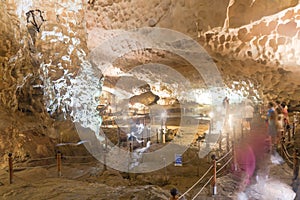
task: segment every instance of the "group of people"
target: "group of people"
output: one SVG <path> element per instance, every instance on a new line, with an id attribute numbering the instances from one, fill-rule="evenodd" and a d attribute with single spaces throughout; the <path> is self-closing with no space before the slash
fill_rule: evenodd
<path id="1" fill-rule="evenodd" d="M 288 108 L 286 104 L 278 101 L 275 102 L 277 103 L 269 102 L 268 105 L 268 110 L 266 116 L 266 123 L 268 127 L 268 135 L 271 142 L 271 148 L 273 148 L 277 145 L 278 145 L 279 140 L 282 136 L 283 135 L 285 130 L 290 128 L 289 121 L 288 112 Z"/>
<path id="2" fill-rule="evenodd" d="M 270 152 L 273 152 L 276 147 L 279 143 L 279 139 L 283 136 L 284 132 L 290 128 L 288 112 L 288 107 L 286 103 L 278 101 L 274 102 L 269 102 L 267 107 L 266 118 L 266 124 L 268 128 L 268 139 L 270 142 Z M 246 143 L 239 145 L 243 148 L 241 152 L 241 156 L 244 160 L 242 161 L 247 162 L 251 164 L 251 166 L 247 165 L 245 170 L 248 175 L 247 177 L 250 178 L 254 172 L 255 166 L 255 158 L 254 153 L 251 147 Z M 255 111 L 255 109 L 251 101 L 247 99 L 242 104 L 242 108 L 238 110 L 241 111 L 242 116 L 243 120 L 243 127 L 250 130 Z M 169 191 L 171 195 L 170 200 L 178 200 L 180 196 L 177 189 L 173 188 Z M 229 98 L 223 98 L 223 105 L 225 109 L 226 113 L 226 117 L 228 117 L 229 111 Z"/>

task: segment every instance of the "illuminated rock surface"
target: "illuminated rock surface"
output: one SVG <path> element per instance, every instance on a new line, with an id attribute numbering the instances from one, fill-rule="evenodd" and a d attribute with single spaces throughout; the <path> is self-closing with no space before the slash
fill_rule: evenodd
<path id="1" fill-rule="evenodd" d="M 144 103 L 143 107 L 130 107 L 131 111 L 137 108 L 137 114 L 150 113 L 151 109 L 158 109 L 149 105 L 158 104 L 163 109 L 175 112 L 166 122 L 169 126 L 177 126 L 176 117 L 180 105 L 193 98 L 198 99 L 196 107 L 187 107 L 190 113 L 199 112 L 207 113 L 207 108 L 201 104 L 206 103 L 205 80 L 189 62 L 178 55 L 159 49 L 149 49 L 128 52 L 111 63 L 113 70 L 107 71 L 89 56 L 104 42 L 118 35 L 123 29 L 127 30 L 145 27 L 165 28 L 183 33 L 204 47 L 219 71 L 227 93 L 231 98 L 231 102 L 239 102 L 244 98 L 248 97 L 256 102 L 265 103 L 270 100 L 281 100 L 289 104 L 290 108 L 299 108 L 300 84 L 300 63 L 299 59 L 300 53 L 300 6 L 297 0 L 280 1 L 268 0 L 228 0 L 224 1 L 214 0 L 182 0 L 178 1 L 168 0 L 158 1 L 124 0 L 62 1 L 32 1 L 10 0 L 0 2 L 0 64 L 0 157 L 2 169 L 6 167 L 7 153 L 12 151 L 16 162 L 25 162 L 31 159 L 52 156 L 57 149 L 56 144 L 64 142 L 76 143 L 80 140 L 73 122 L 81 123 L 81 127 L 96 132 L 98 140 L 103 138 L 97 127 L 103 120 L 112 123 L 110 116 L 87 118 L 89 114 L 94 113 L 98 102 L 94 98 L 102 95 L 101 104 L 112 103 L 114 98 L 123 95 L 135 103 Z M 150 70 L 135 71 L 136 66 L 158 62 L 177 71 L 180 76 L 170 77 L 171 71 L 166 69 L 158 75 Z M 145 195 L 141 190 L 151 190 L 154 194 L 150 193 L 146 195 L 164 199 L 168 194 L 160 188 L 152 188 L 134 189 L 130 191 Z M 90 155 L 83 146 L 78 146 L 75 152 L 73 147 L 60 147 L 68 155 Z M 131 82 L 143 87 L 128 87 L 122 91 L 121 80 L 127 80 L 129 71 L 134 71 L 134 77 L 130 77 Z M 7 199 L 14 199 L 18 189 L 10 193 L 9 188 L 5 188 Z M 190 82 L 188 89 L 185 84 L 178 84 L 175 80 L 181 80 L 186 77 Z M 159 179 L 149 179 L 148 183 L 159 185 Z M 198 133 L 203 133 L 207 127 L 199 127 Z M 86 187 L 94 187 L 93 183 L 84 183 Z M 112 113 L 120 111 L 112 105 Z M 129 192 L 122 199 L 131 199 Z M 174 181 L 164 189 L 178 184 Z M 65 179 L 69 185 L 77 184 Z M 125 186 L 130 185 L 119 177 Z M 116 84 L 121 90 L 113 90 Z M 157 121 L 157 127 L 161 127 L 161 121 Z M 49 184 L 54 186 L 55 178 Z M 117 198 L 112 195 L 103 198 Z M 105 79 L 101 80 L 102 74 L 106 75 Z M 41 170 L 41 174 L 50 172 Z M 73 198 L 68 195 L 61 198 Z M 184 110 L 178 114 L 186 114 Z M 96 188 L 105 186 L 99 184 Z M 124 190 L 120 187 L 117 191 Z M 95 197 L 100 194 L 95 192 Z"/>

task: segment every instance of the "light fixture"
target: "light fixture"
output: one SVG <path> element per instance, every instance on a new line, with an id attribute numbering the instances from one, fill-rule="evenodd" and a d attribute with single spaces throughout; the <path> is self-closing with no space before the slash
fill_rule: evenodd
<path id="1" fill-rule="evenodd" d="M 214 113 L 212 112 L 211 112 L 208 114 L 210 118 L 213 118 L 214 117 Z"/>

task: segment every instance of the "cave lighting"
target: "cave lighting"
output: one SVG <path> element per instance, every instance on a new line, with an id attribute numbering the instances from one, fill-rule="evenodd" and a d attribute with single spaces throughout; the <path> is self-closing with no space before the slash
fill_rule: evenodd
<path id="1" fill-rule="evenodd" d="M 214 117 L 214 113 L 212 112 L 211 113 L 210 111 L 209 116 L 211 119 Z"/>

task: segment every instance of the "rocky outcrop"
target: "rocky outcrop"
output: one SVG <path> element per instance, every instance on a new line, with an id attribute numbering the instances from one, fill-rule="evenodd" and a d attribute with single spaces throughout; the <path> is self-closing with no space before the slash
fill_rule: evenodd
<path id="1" fill-rule="evenodd" d="M 147 106 L 154 104 L 159 100 L 159 96 L 155 95 L 150 91 L 148 92 L 146 92 L 139 95 L 136 95 L 130 98 L 129 102 L 132 104 L 139 103 L 143 104 Z"/>
<path id="2" fill-rule="evenodd" d="M 197 33 L 197 30 L 206 30 L 210 27 L 222 26 L 225 17 L 228 0 L 222 2 L 215 0 L 191 1 L 182 0 L 178 1 L 166 0 L 161 1 L 157 0 L 153 1 L 138 1 L 140 0 L 126 1 L 113 0 L 111 1 L 92 1 L 87 10 L 87 29 L 90 30 L 96 27 L 106 29 L 133 29 L 146 26 L 151 27 L 155 26 L 168 28 L 192 35 L 193 34 Z"/>
<path id="3" fill-rule="evenodd" d="M 300 53 L 298 48 L 299 38 L 300 40 L 299 33 L 300 29 L 297 25 L 300 19 L 300 7 L 299 5 L 295 7 L 287 9 L 277 14 L 266 17 L 244 26 L 236 28 L 222 29 L 213 29 L 203 34 L 200 38 L 203 43 L 213 51 L 233 58 L 242 60 L 247 59 L 251 59 L 259 62 L 263 64 L 278 65 L 285 67 L 290 66 L 296 66 L 300 64 L 297 58 Z"/>
<path id="4" fill-rule="evenodd" d="M 84 6 L 81 1 L 74 1 L 70 2 L 62 1 L 51 2 L 31 1 L 0 1 L 0 7 L 2 8 L 0 25 L 0 46 L 1 44 L 0 57 L 1 64 L 0 73 L 0 117 L 5 116 L 5 120 L 1 120 L 1 136 L 0 141 L 11 141 L 7 146 L 1 146 L 1 151 L 5 152 L 10 151 L 22 162 L 30 157 L 53 155 L 54 140 L 59 138 L 54 128 L 58 129 L 64 125 L 56 123 L 49 117 L 48 112 L 54 110 L 52 117 L 61 120 L 60 115 L 65 106 L 66 99 L 62 98 L 68 91 L 68 88 L 71 84 L 71 79 L 75 77 L 79 68 L 84 59 L 86 49 L 84 16 L 83 11 Z M 68 132 L 69 136 L 75 133 L 74 129 Z M 44 148 L 36 142 L 40 142 L 46 146 Z"/>
<path id="5" fill-rule="evenodd" d="M 238 0 L 232 1 L 183 1 L 173 1 L 169 0 L 148 2 L 142 1 L 90 1 L 86 3 L 81 1 L 72 1 L 68 2 L 62 1 L 42 3 L 33 0 L 27 4 L 16 0 L 0 4 L 4 8 L 1 14 L 1 47 L 0 57 L 2 65 L 0 72 L 3 81 L 0 85 L 0 93 L 3 106 L 14 111 L 19 110 L 23 112 L 41 113 L 45 112 L 44 105 L 44 100 L 48 101 L 47 107 L 58 110 L 62 108 L 54 108 L 48 97 L 57 95 L 61 98 L 80 68 L 81 58 L 87 52 L 86 43 L 86 33 L 92 34 L 94 28 L 111 29 L 131 29 L 145 26 L 154 27 L 163 27 L 182 32 L 196 39 L 200 37 L 208 49 L 221 54 L 242 60 L 247 59 L 254 60 L 263 64 L 275 65 L 275 72 L 278 66 L 284 68 L 280 72 L 291 71 L 285 66 L 294 63 L 298 64 L 298 54 L 297 43 L 299 39 L 297 26 L 299 11 L 297 0 L 281 1 Z M 43 83 L 60 82 L 62 76 L 66 83 L 56 85 L 62 87 L 54 89 L 53 85 L 45 88 Z M 210 29 L 214 27 L 221 27 L 226 29 Z M 65 107 L 62 101 L 60 107 Z M 273 15 L 269 17 L 261 18 L 268 15 Z M 94 37 L 89 39 L 94 41 Z"/>
<path id="6" fill-rule="evenodd" d="M 178 31 L 187 35 L 204 46 L 217 65 L 228 88 L 232 89 L 241 93 L 245 96 L 254 96 L 260 100 L 278 99 L 288 100 L 294 104 L 298 104 L 300 83 L 299 78 L 299 45 L 300 33 L 298 25 L 300 18 L 300 8 L 296 0 L 281 1 L 267 0 L 228 0 L 224 1 L 214 0 L 162 0 L 145 1 L 137 0 L 127 1 L 123 0 L 87 1 L 76 0 L 68 1 L 63 0 L 44 2 L 35 0 L 29 1 L 12 0 L 0 2 L 1 11 L 0 32 L 0 107 L 10 113 L 10 118 L 34 116 L 29 120 L 36 121 L 39 134 L 53 134 L 53 122 L 49 117 L 48 113 L 57 120 L 64 120 L 62 113 L 71 113 L 70 102 L 84 110 L 86 106 L 80 104 L 84 99 L 74 103 L 71 95 L 77 88 L 72 88 L 74 84 L 90 95 L 89 91 L 84 89 L 88 81 L 84 82 L 88 77 L 82 76 L 80 80 L 74 81 L 84 66 L 90 66 L 85 55 L 109 36 L 97 37 L 99 31 L 115 29 L 131 29 L 143 27 L 160 27 Z M 144 62 L 156 61 L 169 66 L 176 70 L 182 75 L 197 81 L 198 86 L 203 84 L 201 77 L 197 75 L 189 63 L 177 55 L 152 49 L 139 52 L 132 52 L 117 60 L 114 64 L 120 69 L 127 71 Z M 174 91 L 161 83 L 162 87 L 151 88 L 151 92 L 156 95 L 160 94 L 158 90 L 165 90 L 168 94 Z M 140 97 L 135 102 L 147 99 L 146 104 L 153 101 L 154 95 L 148 98 Z M 23 124 L 19 124 L 15 135 L 23 134 L 22 129 Z M 11 131 L 6 123 L 3 134 Z M 87 87 L 101 87 L 93 83 Z M 101 73 L 93 75 L 100 77 Z"/>
<path id="7" fill-rule="evenodd" d="M 250 96 L 260 100 L 273 100 L 278 99 L 293 102 L 297 95 L 297 88 L 299 84 L 296 78 L 298 76 L 292 72 L 298 71 L 298 29 L 296 24 L 298 23 L 298 1 L 292 0 L 283 2 L 270 0 L 265 1 L 257 0 L 233 0 L 220 2 L 210 1 L 164 1 L 160 3 L 146 2 L 134 2 L 113 1 L 103 4 L 99 2 L 95 1 L 87 7 L 87 30 L 90 36 L 89 41 L 94 41 L 100 35 L 101 29 L 128 29 L 149 26 L 163 27 L 179 31 L 188 35 L 203 44 L 215 61 L 223 77 L 226 86 L 234 90 L 241 90 L 244 97 Z M 119 68 L 130 65 L 131 69 L 134 62 L 128 62 L 128 58 L 116 64 Z M 148 15 L 153 15 L 160 9 L 157 16 L 161 20 L 151 19 L 151 24 L 147 23 Z M 186 66 L 180 73 L 192 72 L 192 67 Z M 141 7 L 148 8 L 151 12 L 143 12 L 143 15 L 139 15 Z M 135 54 L 130 56 L 134 57 L 138 60 L 146 55 L 139 55 Z M 124 12 L 119 12 L 117 15 L 113 14 L 118 9 L 124 10 Z M 292 85 L 287 81 L 282 80 L 293 80 L 294 84 Z M 95 47 L 95 41 L 89 46 Z M 112 15 L 103 15 L 107 12 Z M 108 38 L 102 36 L 101 40 Z M 177 68 L 174 61 L 174 69 Z M 166 11 L 162 9 L 166 7 Z"/>
<path id="8" fill-rule="evenodd" d="M 0 73 L 1 80 L 0 85 L 0 100 L 2 107 L 12 111 L 22 110 L 32 112 L 35 110 L 33 107 L 37 108 L 38 106 L 35 107 L 33 101 L 40 101 L 36 98 L 30 98 L 34 95 L 34 90 L 38 93 L 35 89 L 31 86 L 33 82 L 38 82 L 36 71 L 32 65 L 29 50 L 27 47 L 27 43 L 24 39 L 27 35 L 25 31 L 20 30 L 20 21 L 18 17 L 14 11 L 15 7 L 11 7 L 3 2 L 0 2 L 1 8 L 4 8 L 0 15 L 1 19 L 0 34 L 0 46 L 1 44 L 0 60 L 1 64 Z M 38 108 L 37 111 L 38 111 L 42 108 Z"/>
<path id="9" fill-rule="evenodd" d="M 277 14 L 265 17 L 250 24 L 237 28 L 222 29 L 220 28 L 213 29 L 204 33 L 199 37 L 200 41 L 212 54 L 217 55 L 215 59 L 221 61 L 217 64 L 223 73 L 231 77 L 231 84 L 228 84 L 229 88 L 233 81 L 237 81 L 239 86 L 242 86 L 241 80 L 247 80 L 258 87 L 262 96 L 265 100 L 270 99 L 291 100 L 292 104 L 298 103 L 294 101 L 299 95 L 299 89 L 300 83 L 297 77 L 299 74 L 299 60 L 297 59 L 300 54 L 298 46 L 300 40 L 299 35 L 300 30 L 297 24 L 299 21 L 300 8 L 299 5 L 285 10 Z M 294 84 L 289 84 L 291 80 Z"/>
<path id="10" fill-rule="evenodd" d="M 290 7 L 294 7 L 298 4 L 298 0 L 275 1 L 273 0 L 229 0 L 233 3 L 228 8 L 229 27 L 232 28 L 237 28 L 241 26 L 246 25 L 254 21 L 256 21 L 260 19 L 265 16 L 273 15 L 277 13 Z"/>

